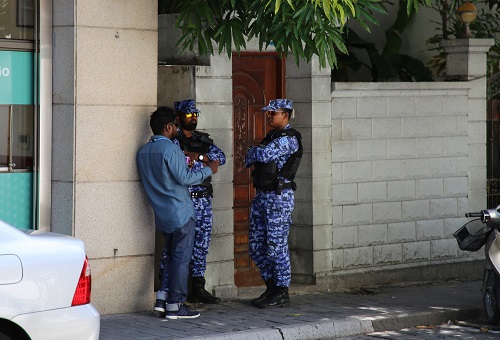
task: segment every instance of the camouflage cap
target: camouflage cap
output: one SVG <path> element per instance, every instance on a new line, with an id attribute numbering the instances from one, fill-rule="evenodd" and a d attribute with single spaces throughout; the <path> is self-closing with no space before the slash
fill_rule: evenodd
<path id="1" fill-rule="evenodd" d="M 263 111 L 275 111 L 280 108 L 293 110 L 292 106 L 293 102 L 291 100 L 283 99 L 273 99 L 275 100 L 270 100 L 269 105 L 261 109 Z"/>
<path id="2" fill-rule="evenodd" d="M 174 102 L 174 105 L 176 113 L 180 112 L 184 113 L 201 112 L 196 108 L 196 104 L 195 100 L 189 99 L 185 100 L 179 101 Z"/>

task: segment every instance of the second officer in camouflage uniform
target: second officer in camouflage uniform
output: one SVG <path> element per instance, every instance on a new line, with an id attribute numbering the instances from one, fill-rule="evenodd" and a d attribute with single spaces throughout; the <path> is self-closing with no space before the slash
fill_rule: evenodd
<path id="1" fill-rule="evenodd" d="M 251 220 L 249 232 L 249 254 L 258 267 L 267 287 L 266 291 L 259 297 L 251 301 L 252 305 L 262 308 L 289 305 L 288 289 L 291 279 L 291 272 L 288 239 L 290 227 L 292 221 L 291 216 L 294 206 L 294 192 L 296 186 L 293 180 L 299 165 L 302 154 L 302 146 L 300 133 L 290 127 L 289 121 L 292 111 L 292 101 L 285 99 L 270 100 L 269 105 L 261 109 L 266 112 L 268 125 L 274 128 L 267 135 L 258 147 L 249 147 L 245 160 L 246 167 L 253 166 L 252 176 L 254 187 L 258 190 L 251 204 Z"/>
<path id="2" fill-rule="evenodd" d="M 206 260 L 211 238 L 213 216 L 212 213 L 212 200 L 213 192 L 210 177 L 201 184 L 189 187 L 189 191 L 193 202 L 197 217 L 196 224 L 195 238 L 192 258 L 190 267 L 191 275 L 191 283 L 189 299 L 194 302 L 200 302 L 213 304 L 221 302 L 219 298 L 215 297 L 205 290 L 205 280 Z M 179 145 L 186 155 L 186 160 L 192 171 L 198 171 L 211 161 L 215 160 L 219 160 L 221 165 L 225 164 L 226 160 L 225 156 L 222 150 L 217 147 L 207 133 L 196 131 L 197 124 L 200 111 L 196 108 L 196 104 L 194 100 L 188 99 L 189 100 L 178 101 L 174 103 L 175 109 L 178 119 L 180 129 L 174 142 Z M 164 253 L 160 262 L 160 272 L 162 269 L 162 264 L 166 254 Z"/>

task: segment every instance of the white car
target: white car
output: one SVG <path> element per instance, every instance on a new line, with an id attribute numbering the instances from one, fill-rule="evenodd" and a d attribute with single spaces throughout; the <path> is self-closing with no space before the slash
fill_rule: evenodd
<path id="1" fill-rule="evenodd" d="M 90 303 L 91 287 L 91 276 L 89 262 L 85 252 L 83 241 L 72 237 L 54 233 L 30 230 L 21 231 L 0 220 L 0 340 L 80 340 L 91 340 L 99 338 L 100 324 L 100 315 Z"/>

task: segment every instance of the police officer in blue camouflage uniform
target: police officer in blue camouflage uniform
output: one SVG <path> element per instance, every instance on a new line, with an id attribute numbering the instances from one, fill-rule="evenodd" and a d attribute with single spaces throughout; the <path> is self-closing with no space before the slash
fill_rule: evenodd
<path id="1" fill-rule="evenodd" d="M 190 267 L 191 273 L 191 283 L 189 300 L 193 302 L 200 302 L 212 304 L 220 303 L 220 299 L 214 296 L 205 290 L 205 281 L 206 259 L 211 238 L 213 214 L 212 213 L 212 203 L 213 191 L 211 181 L 211 176 L 200 184 L 188 187 L 194 205 L 197 217 L 196 226 L 194 248 Z M 200 171 L 205 165 L 214 160 L 218 160 L 222 166 L 227 161 L 222 150 L 217 147 L 207 133 L 196 131 L 198 119 L 200 112 L 196 107 L 195 101 L 191 99 L 186 100 L 178 101 L 174 103 L 176 113 L 179 125 L 179 130 L 174 141 L 184 152 L 186 156 L 186 160 L 192 171 Z M 160 262 L 160 273 L 162 270 L 166 254 L 164 253 Z"/>
<path id="2" fill-rule="evenodd" d="M 268 125 L 274 128 L 267 135 L 258 147 L 250 147 L 245 158 L 246 168 L 253 165 L 252 180 L 257 192 L 252 202 L 251 211 L 251 222 L 249 232 L 249 254 L 259 269 L 267 288 L 261 296 L 251 301 L 252 305 L 262 308 L 289 306 L 288 288 L 291 280 L 291 271 L 288 241 L 289 231 L 292 221 L 291 216 L 294 206 L 294 191 L 296 187 L 294 180 L 303 152 L 300 132 L 291 128 L 289 121 L 293 112 L 292 101 L 285 99 L 270 100 L 269 105 L 261 109 L 266 112 Z"/>

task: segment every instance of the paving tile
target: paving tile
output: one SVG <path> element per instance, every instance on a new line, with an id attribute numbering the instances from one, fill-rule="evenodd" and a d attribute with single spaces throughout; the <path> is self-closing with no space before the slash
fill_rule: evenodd
<path id="1" fill-rule="evenodd" d="M 249 336 L 256 339 L 312 339 L 324 336 L 334 331 L 330 336 L 351 336 L 364 332 L 369 332 L 371 327 L 397 327 L 398 325 L 425 320 L 439 320 L 454 313 L 467 312 L 481 314 L 481 281 L 454 281 L 450 282 L 421 285 L 391 286 L 381 287 L 357 293 L 315 293 L 291 295 L 291 306 L 287 308 L 259 309 L 251 306 L 248 299 L 225 301 L 217 305 L 191 304 L 190 308 L 200 311 L 200 318 L 185 320 L 168 320 L 157 318 L 152 312 L 101 316 L 100 340 L 130 339 L 149 340 L 188 339 L 244 339 Z M 348 332 L 359 332 L 352 335 Z"/>

